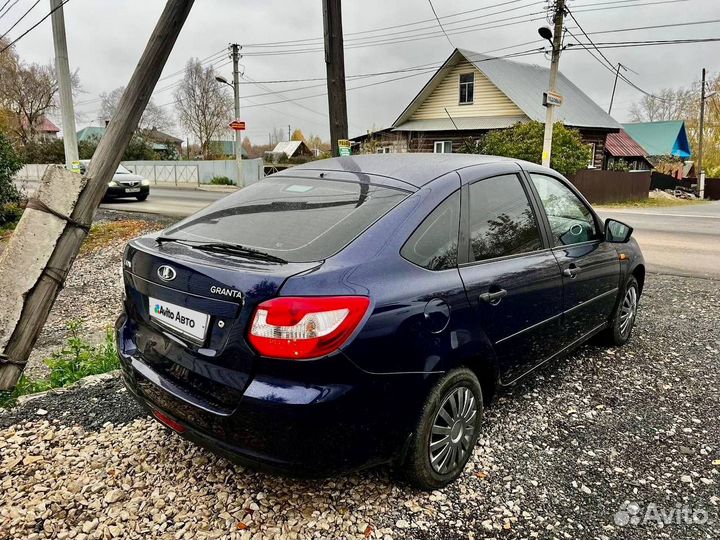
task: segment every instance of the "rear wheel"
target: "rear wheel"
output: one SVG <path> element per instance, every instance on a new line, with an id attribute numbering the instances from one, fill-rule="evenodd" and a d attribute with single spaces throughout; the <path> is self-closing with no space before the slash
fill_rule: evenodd
<path id="1" fill-rule="evenodd" d="M 410 483 L 422 489 L 430 490 L 444 487 L 459 477 L 471 455 L 478 438 L 483 412 L 482 391 L 478 380 L 473 372 L 465 368 L 459 368 L 448 373 L 439 381 L 431 391 L 425 403 L 416 429 L 411 441 L 406 460 L 403 466 L 404 476 Z"/>
<path id="2" fill-rule="evenodd" d="M 148 198 L 149 194 L 142 194 L 136 196 L 136 199 L 141 202 L 146 200 Z"/>
<path id="3" fill-rule="evenodd" d="M 605 341 L 612 345 L 622 346 L 630 339 L 636 318 L 639 298 L 640 294 L 638 281 L 632 274 L 627 280 L 620 300 L 616 308 L 610 327 L 604 333 Z"/>

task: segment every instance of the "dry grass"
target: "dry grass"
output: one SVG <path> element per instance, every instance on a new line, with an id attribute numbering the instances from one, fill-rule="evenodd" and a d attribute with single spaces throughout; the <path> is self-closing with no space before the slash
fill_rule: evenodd
<path id="1" fill-rule="evenodd" d="M 161 228 L 160 224 L 156 226 L 146 221 L 138 220 L 119 220 L 121 221 L 104 222 L 93 225 L 88 236 L 81 249 L 81 254 L 92 252 L 106 245 L 115 241 L 128 241 L 133 238 L 140 236 L 152 230 Z"/>
<path id="2" fill-rule="evenodd" d="M 600 208 L 644 208 L 667 207 L 686 206 L 702 204 L 705 204 L 709 201 L 699 200 L 676 199 L 656 198 L 646 198 L 648 199 L 623 201 L 614 203 L 606 203 L 592 206 Z"/>

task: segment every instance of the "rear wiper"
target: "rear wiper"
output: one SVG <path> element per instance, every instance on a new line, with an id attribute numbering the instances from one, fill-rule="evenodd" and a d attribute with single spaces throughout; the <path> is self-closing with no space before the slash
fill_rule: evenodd
<path id="1" fill-rule="evenodd" d="M 254 249 L 235 244 L 219 242 L 202 242 L 177 238 L 160 236 L 154 240 L 161 245 L 167 242 L 175 242 L 205 251 L 238 255 L 244 256 L 252 259 L 261 260 L 283 264 L 287 264 L 287 261 L 279 257 Z"/>

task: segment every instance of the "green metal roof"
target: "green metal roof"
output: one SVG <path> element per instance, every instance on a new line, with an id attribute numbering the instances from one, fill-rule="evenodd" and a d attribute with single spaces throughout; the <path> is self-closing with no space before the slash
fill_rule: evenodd
<path id="1" fill-rule="evenodd" d="M 100 140 L 105 133 L 105 128 L 97 126 L 89 126 L 82 129 L 77 132 L 77 138 L 78 142 L 87 141 L 93 139 Z"/>
<path id="2" fill-rule="evenodd" d="M 634 123 L 623 124 L 623 128 L 636 142 L 642 146 L 649 156 L 671 155 L 683 158 L 691 157 L 691 152 L 684 120 L 673 120 L 665 121 Z"/>

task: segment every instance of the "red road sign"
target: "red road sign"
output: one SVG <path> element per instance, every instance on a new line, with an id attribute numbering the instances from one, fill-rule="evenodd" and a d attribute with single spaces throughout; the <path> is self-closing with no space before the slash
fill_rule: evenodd
<path id="1" fill-rule="evenodd" d="M 241 131 L 246 129 L 246 125 L 244 121 L 235 120 L 229 124 L 230 128 L 236 131 Z"/>

